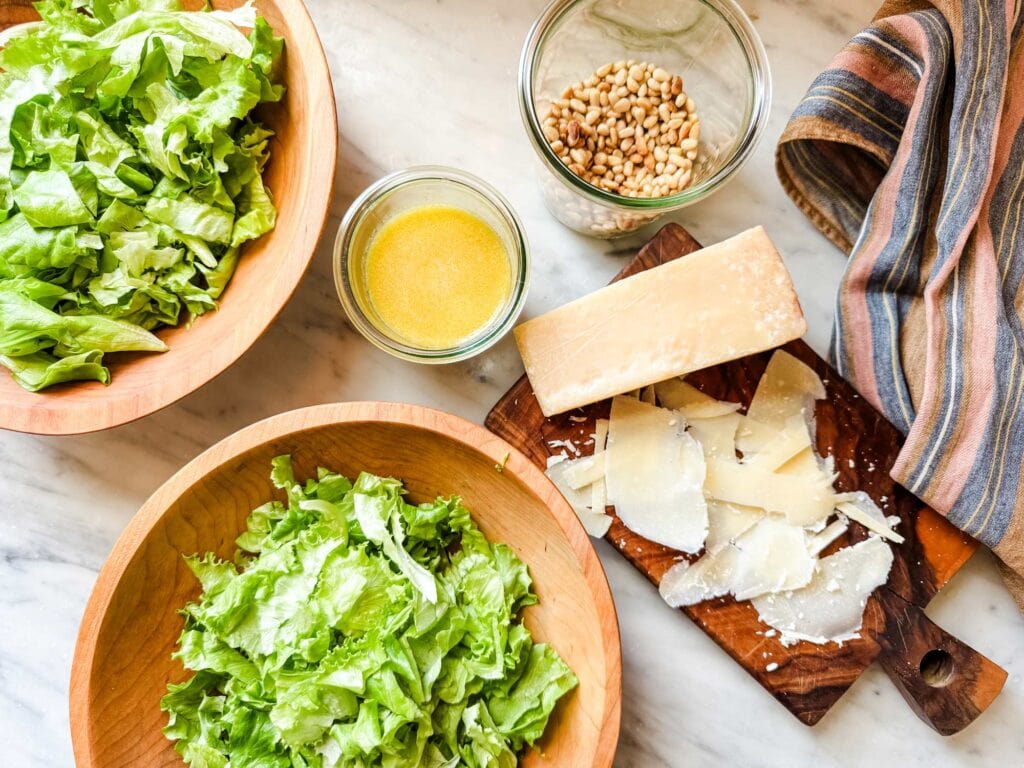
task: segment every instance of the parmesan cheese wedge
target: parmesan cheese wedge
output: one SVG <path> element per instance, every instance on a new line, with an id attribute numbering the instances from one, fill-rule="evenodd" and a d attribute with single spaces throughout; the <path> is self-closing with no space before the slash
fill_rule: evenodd
<path id="1" fill-rule="evenodd" d="M 718 244 L 612 284 L 596 292 L 519 325 L 513 332 L 534 392 L 546 417 L 664 380 L 767 349 L 803 335 L 807 328 L 791 280 L 782 260 L 763 228 L 757 227 Z"/>
<path id="2" fill-rule="evenodd" d="M 842 642 L 858 637 L 867 600 L 872 592 L 886 582 L 894 558 L 890 547 L 878 537 L 871 537 L 851 547 L 846 547 L 819 561 L 809 585 L 787 594 L 769 594 L 754 598 L 753 603 L 762 621 L 779 631 L 785 644 L 805 639 L 815 643 Z"/>
<path id="3" fill-rule="evenodd" d="M 770 472 L 755 466 L 713 459 L 707 461 L 705 490 L 709 497 L 731 503 L 760 508 L 785 515 L 791 524 L 798 526 L 810 526 L 829 518 L 834 508 L 834 494 L 830 481 L 822 474 L 812 481 L 805 478 Z"/>
<path id="4" fill-rule="evenodd" d="M 608 501 L 615 506 L 617 515 L 630 530 L 650 540 L 684 552 L 697 553 L 703 546 L 707 532 L 708 518 L 704 495 L 705 463 L 703 452 L 694 438 L 685 431 L 685 422 L 679 414 L 627 397 L 615 397 L 612 402 L 608 441 L 605 453 L 605 479 Z"/>

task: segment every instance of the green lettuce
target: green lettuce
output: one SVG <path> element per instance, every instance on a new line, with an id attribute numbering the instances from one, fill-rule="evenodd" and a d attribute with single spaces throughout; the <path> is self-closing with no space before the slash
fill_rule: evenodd
<path id="1" fill-rule="evenodd" d="M 167 736 L 190 767 L 421 768 L 512 768 L 521 752 L 540 738 L 557 701 L 578 684 L 574 674 L 549 645 L 535 643 L 520 619 L 523 609 L 537 602 L 527 568 L 506 545 L 488 543 L 458 498 L 410 505 L 398 480 L 363 473 L 353 482 L 324 468 L 305 484 L 296 481 L 289 456 L 274 458 L 271 477 L 286 499 L 265 503 L 250 514 L 233 563 L 210 554 L 186 558 L 202 589 L 200 597 L 182 610 L 186 622 L 174 655 L 193 675 L 181 683 L 169 685 L 161 706 L 168 714 Z"/>
<path id="2" fill-rule="evenodd" d="M 175 326 L 215 308 L 238 263 L 241 246 L 274 228 L 277 211 L 262 179 L 272 133 L 251 115 L 258 104 L 280 100 L 284 91 L 273 75 L 284 45 L 250 3 L 232 11 L 184 12 L 176 0 L 42 0 L 36 6 L 43 20 L 0 33 L 0 312 L 13 314 L 0 320 L 0 362 L 22 387 L 35 392 L 61 382 L 85 379 L 110 382 L 103 355 L 120 351 L 163 351 L 166 347 L 149 333 L 162 326 Z M 52 288 L 43 294 L 25 288 L 27 278 Z"/>

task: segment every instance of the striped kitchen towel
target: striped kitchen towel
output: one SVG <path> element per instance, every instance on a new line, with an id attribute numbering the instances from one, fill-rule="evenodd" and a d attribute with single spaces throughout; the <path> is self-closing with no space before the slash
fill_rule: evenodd
<path id="1" fill-rule="evenodd" d="M 1024 174 L 1024 22 L 1019 0 L 886 2 L 868 29 L 857 35 L 814 82 L 781 137 L 776 156 L 778 174 L 788 194 L 822 232 L 851 257 L 839 290 L 831 354 L 836 368 L 907 436 L 891 476 L 960 527 L 992 548 L 1003 560 L 1011 590 L 1024 611 Z"/>

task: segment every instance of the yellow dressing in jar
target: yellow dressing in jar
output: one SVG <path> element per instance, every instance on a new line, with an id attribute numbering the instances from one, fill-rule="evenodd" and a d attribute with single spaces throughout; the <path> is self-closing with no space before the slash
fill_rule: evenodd
<path id="1" fill-rule="evenodd" d="M 424 205 L 401 213 L 384 223 L 371 240 L 364 263 L 365 293 L 372 310 L 390 335 L 410 346 L 433 350 L 449 349 L 457 346 L 487 326 L 507 303 L 512 286 L 512 274 L 508 249 L 493 228 L 480 218 L 460 208 L 441 205 Z"/>

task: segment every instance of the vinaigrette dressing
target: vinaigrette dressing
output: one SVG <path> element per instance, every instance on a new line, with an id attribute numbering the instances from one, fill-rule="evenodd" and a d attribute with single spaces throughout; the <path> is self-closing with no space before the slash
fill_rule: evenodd
<path id="1" fill-rule="evenodd" d="M 367 296 L 373 311 L 394 337 L 411 346 L 434 350 L 456 347 L 488 325 L 506 304 L 513 285 L 509 252 L 494 229 L 477 216 L 458 208 L 441 205 L 424 205 L 399 214 L 383 225 L 371 241 L 364 265 Z"/>

